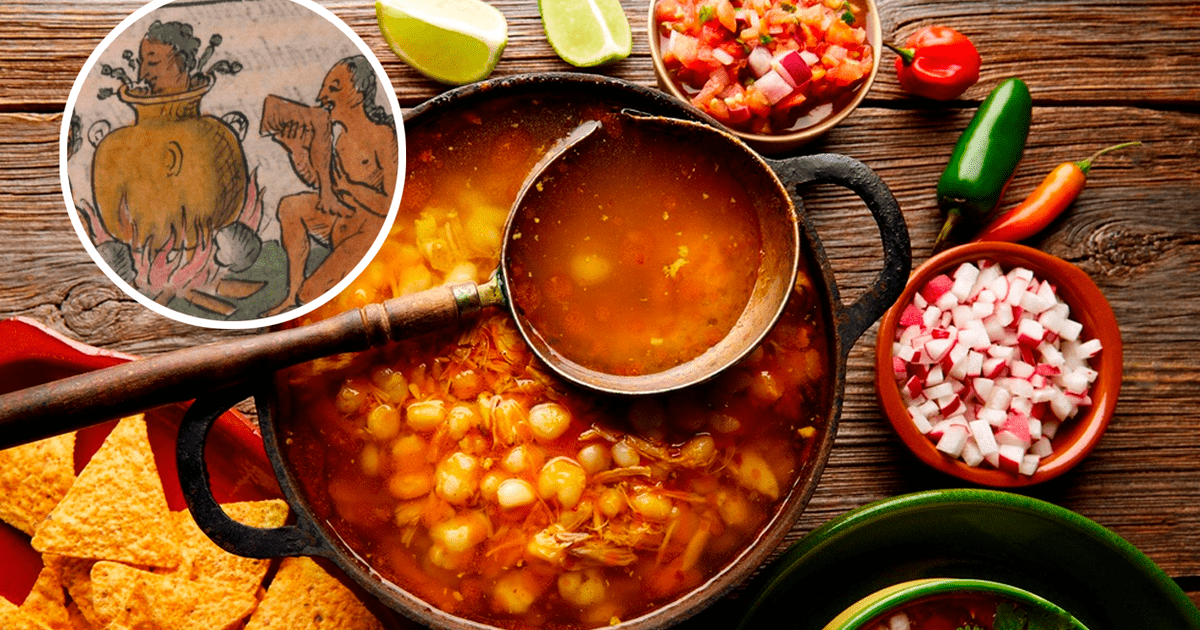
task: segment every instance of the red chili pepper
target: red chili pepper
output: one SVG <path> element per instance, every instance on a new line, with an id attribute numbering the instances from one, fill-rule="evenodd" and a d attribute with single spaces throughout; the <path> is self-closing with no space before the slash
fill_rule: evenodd
<path id="1" fill-rule="evenodd" d="M 1012 210 L 998 217 L 980 231 L 973 241 L 998 241 L 1017 242 L 1030 237 L 1044 229 L 1074 201 L 1086 184 L 1086 177 L 1094 161 L 1103 154 L 1122 148 L 1140 144 L 1140 142 L 1128 142 L 1102 149 L 1083 161 L 1063 163 L 1056 167 L 1030 195 Z"/>
<path id="2" fill-rule="evenodd" d="M 896 70 L 900 85 L 907 92 L 936 100 L 953 100 L 978 81 L 981 61 L 978 51 L 967 37 L 948 27 L 933 25 L 921 29 L 908 38 L 903 48 L 886 43 L 884 44 L 899 55 L 896 61 Z"/>

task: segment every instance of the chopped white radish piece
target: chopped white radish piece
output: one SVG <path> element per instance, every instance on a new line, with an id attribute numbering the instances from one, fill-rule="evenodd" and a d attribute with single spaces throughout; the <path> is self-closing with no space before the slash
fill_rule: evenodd
<path id="1" fill-rule="evenodd" d="M 960 425 L 955 424 L 948 427 L 938 442 L 936 448 L 940 451 L 956 458 L 961 455 L 967 441 L 968 431 Z"/>
<path id="2" fill-rule="evenodd" d="M 734 63 L 734 57 L 724 50 L 720 48 L 713 48 L 711 53 L 714 59 L 723 65 L 730 65 Z"/>
<path id="3" fill-rule="evenodd" d="M 799 52 L 801 57 L 810 68 L 820 61 L 820 58 L 814 53 L 807 50 Z"/>
<path id="4" fill-rule="evenodd" d="M 887 625 L 887 630 L 910 630 L 910 620 L 906 613 L 902 611 L 888 618 Z"/>
<path id="5" fill-rule="evenodd" d="M 1038 278 L 1027 268 L 1017 267 L 1007 271 L 997 264 L 982 261 L 959 265 L 953 272 L 938 274 L 917 290 L 911 303 L 904 306 L 892 349 L 894 376 L 915 425 L 942 452 L 971 466 L 988 465 L 1018 474 L 1033 475 L 1041 459 L 1054 453 L 1052 441 L 1061 423 L 1091 404 L 1090 388 L 1098 376 L 1087 362 L 1103 349 L 1099 340 L 1082 338 L 1083 325 L 1070 318 L 1070 307 L 1062 301 L 1053 283 Z"/>
<path id="6" fill-rule="evenodd" d="M 1036 472 L 1040 459 L 1039 455 L 1033 454 L 1025 454 L 1018 468 L 1018 472 L 1023 475 L 1031 476 Z"/>
<path id="7" fill-rule="evenodd" d="M 969 425 L 974 441 L 981 453 L 985 457 L 994 453 L 998 452 L 998 446 L 990 423 L 986 420 L 981 419 L 973 421 Z"/>

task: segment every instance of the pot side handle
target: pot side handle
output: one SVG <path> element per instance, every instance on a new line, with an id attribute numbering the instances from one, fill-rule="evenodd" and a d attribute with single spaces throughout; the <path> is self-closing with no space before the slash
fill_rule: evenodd
<path id="1" fill-rule="evenodd" d="M 844 155 L 827 153 L 776 160 L 766 160 L 789 191 L 793 192 L 797 186 L 818 183 L 833 183 L 849 189 L 857 194 L 865 203 L 879 227 L 884 257 L 883 267 L 868 290 L 850 305 L 844 305 L 833 287 L 833 299 L 843 358 L 847 356 L 855 341 L 892 306 L 905 287 L 911 268 L 911 245 L 906 223 L 895 198 L 887 186 L 877 174 L 862 162 Z"/>
<path id="2" fill-rule="evenodd" d="M 208 435 L 217 418 L 250 395 L 250 390 L 244 386 L 214 392 L 196 400 L 184 416 L 180 425 L 176 454 L 179 478 L 186 503 L 199 528 L 217 545 L 228 552 L 244 557 L 267 558 L 290 556 L 316 556 L 329 557 L 333 551 L 319 534 L 317 525 L 295 510 L 290 510 L 298 519 L 295 524 L 274 528 L 259 528 L 245 525 L 230 518 L 220 506 L 212 493 L 204 453 Z"/>

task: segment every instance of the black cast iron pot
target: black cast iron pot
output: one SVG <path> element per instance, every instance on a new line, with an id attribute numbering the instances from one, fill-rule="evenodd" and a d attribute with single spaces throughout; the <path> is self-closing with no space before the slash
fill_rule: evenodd
<path id="1" fill-rule="evenodd" d="M 618 628 L 642 630 L 665 628 L 699 612 L 747 578 L 776 549 L 808 503 L 832 447 L 843 398 L 847 356 L 855 340 L 889 308 L 903 289 L 911 267 L 909 236 L 901 213 L 891 192 L 873 171 L 855 159 L 835 154 L 820 154 L 776 160 L 763 160 L 763 168 L 773 170 L 795 204 L 805 258 L 819 292 L 829 337 L 833 379 L 823 431 L 814 455 L 805 461 L 781 506 L 754 540 L 707 583 L 648 613 L 620 623 Z M 219 545 L 236 554 L 252 557 L 313 556 L 329 559 L 369 593 L 389 607 L 428 627 L 449 630 L 491 627 L 443 612 L 381 577 L 325 523 L 319 521 L 302 491 L 296 471 L 282 453 L 279 393 L 266 378 L 253 386 L 198 399 L 184 420 L 178 438 L 178 468 L 187 503 L 201 529 Z M 255 398 L 265 447 L 285 497 L 296 515 L 295 524 L 276 529 L 258 529 L 242 525 L 228 518 L 212 497 L 203 460 L 206 436 L 217 416 L 252 393 Z M 852 304 L 843 304 L 821 244 L 804 211 L 796 187 L 818 183 L 832 183 L 850 189 L 863 199 L 879 226 L 885 264 L 871 287 Z M 495 98 L 569 92 L 573 91 L 651 114 L 714 123 L 665 93 L 613 78 L 573 73 L 528 74 L 456 88 L 409 111 L 404 120 L 410 131 L 448 112 L 469 108 Z"/>

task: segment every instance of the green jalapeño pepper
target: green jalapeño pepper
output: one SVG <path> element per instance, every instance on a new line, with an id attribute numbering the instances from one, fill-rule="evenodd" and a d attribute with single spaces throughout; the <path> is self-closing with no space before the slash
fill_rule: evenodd
<path id="1" fill-rule="evenodd" d="M 1032 102 L 1028 86 L 1018 78 L 1010 78 L 1000 83 L 983 102 L 959 139 L 937 186 L 938 205 L 946 214 L 946 220 L 934 244 L 935 253 L 949 246 L 955 233 L 965 221 L 978 227 L 985 223 L 997 206 L 1021 158 L 1031 124 Z"/>

